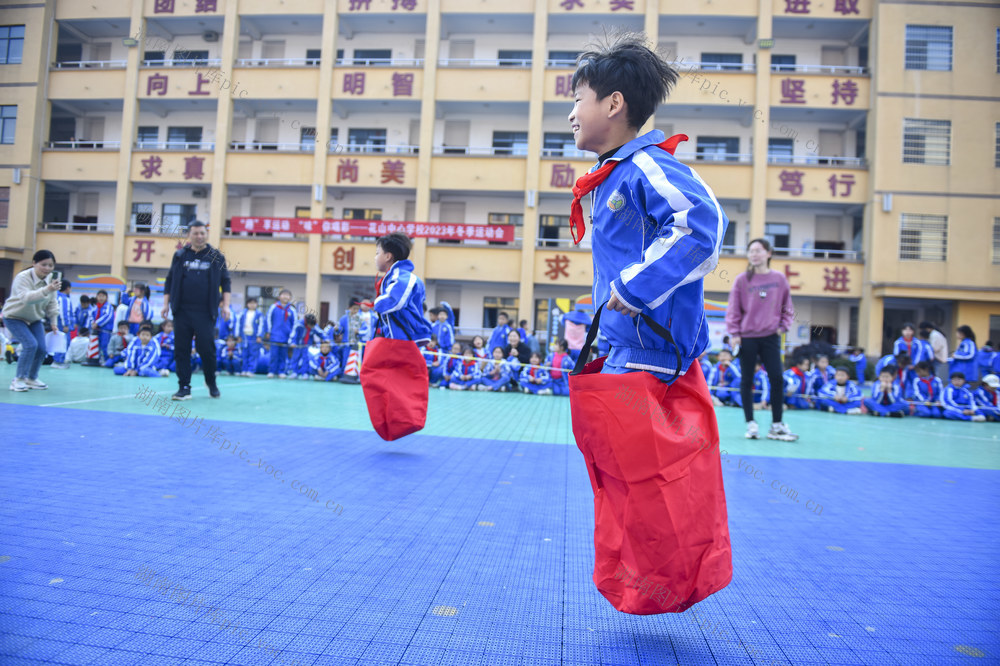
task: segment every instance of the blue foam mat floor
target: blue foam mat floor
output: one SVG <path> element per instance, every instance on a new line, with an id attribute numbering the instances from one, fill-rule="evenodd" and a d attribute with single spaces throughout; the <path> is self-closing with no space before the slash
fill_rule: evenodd
<path id="1" fill-rule="evenodd" d="M 592 493 L 580 453 L 569 445 L 417 435 L 390 444 L 361 431 L 215 421 L 199 433 L 165 417 L 0 404 L 4 464 L 0 477 L 0 659 L 3 664 L 624 664 L 1000 664 L 1000 572 L 996 569 L 1000 532 L 994 515 L 1000 494 L 997 470 L 729 455 L 723 461 L 734 562 L 733 583 L 686 613 L 639 617 L 617 613 L 593 586 Z M 241 443 L 238 451 L 213 440 L 212 425 Z M 183 603 L 156 588 L 161 584 L 192 593 Z M 142 571 L 156 571 L 158 583 L 142 582 Z"/>

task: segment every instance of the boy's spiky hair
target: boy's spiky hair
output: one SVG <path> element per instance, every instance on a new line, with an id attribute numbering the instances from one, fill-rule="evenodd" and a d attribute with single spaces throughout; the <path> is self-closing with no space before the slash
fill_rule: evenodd
<path id="1" fill-rule="evenodd" d="M 627 119 L 630 127 L 638 129 L 654 114 L 657 107 L 666 97 L 678 78 L 677 71 L 647 46 L 647 39 L 643 33 L 629 32 L 620 32 L 607 35 L 603 41 L 594 43 L 577 57 L 577 68 L 572 80 L 573 91 L 583 82 L 594 90 L 598 99 L 603 99 L 617 90 L 621 92 L 628 107 Z"/>
<path id="2" fill-rule="evenodd" d="M 408 236 L 401 232 L 393 232 L 377 239 L 376 244 L 385 252 L 392 254 L 394 261 L 399 261 L 407 259 L 410 253 L 412 243 Z"/>

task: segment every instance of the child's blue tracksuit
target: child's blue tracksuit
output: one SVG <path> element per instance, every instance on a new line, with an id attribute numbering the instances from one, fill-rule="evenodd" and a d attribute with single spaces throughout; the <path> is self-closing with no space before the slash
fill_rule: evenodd
<path id="1" fill-rule="evenodd" d="M 429 341 L 432 329 L 423 315 L 423 305 L 425 298 L 425 290 L 423 282 L 415 275 L 413 263 L 407 259 L 394 262 L 386 274 L 380 281 L 376 290 L 377 296 L 373 304 L 373 310 L 380 316 L 379 329 L 385 338 L 411 340 L 418 343 Z M 444 349 L 450 348 L 441 345 L 439 340 L 439 348 Z"/>
<path id="2" fill-rule="evenodd" d="M 109 340 L 106 352 L 107 359 L 104 363 L 105 367 L 113 368 L 118 363 L 126 360 L 128 349 L 135 337 L 128 333 L 123 337 L 116 332 Z"/>
<path id="3" fill-rule="evenodd" d="M 884 392 L 880 382 L 874 382 L 871 391 L 871 397 L 864 399 L 863 403 L 872 415 L 879 416 L 889 416 L 893 414 L 905 415 L 909 413 L 909 405 L 903 398 L 901 386 L 898 381 L 894 379 L 889 390 Z"/>
<path id="4" fill-rule="evenodd" d="M 445 357 L 441 356 L 441 362 L 444 369 L 441 384 L 443 386 L 448 387 L 452 376 L 454 372 L 461 364 L 463 360 L 462 358 Z"/>
<path id="5" fill-rule="evenodd" d="M 668 343 L 641 320 L 613 311 L 603 311 L 600 325 L 612 346 L 603 372 L 616 373 L 644 370 L 664 379 L 682 372 L 708 347 L 708 332 L 704 312 L 703 278 L 717 265 L 721 247 L 729 221 L 710 187 L 691 168 L 655 145 L 664 141 L 663 133 L 655 129 L 623 145 L 608 160 L 621 162 L 592 193 L 592 252 L 594 268 L 593 305 L 600 308 L 613 294 L 635 312 L 644 312 L 671 333 L 675 343 Z"/>
<path id="6" fill-rule="evenodd" d="M 910 398 L 919 403 L 940 403 L 943 396 L 943 385 L 939 377 L 933 376 L 923 378 L 914 378 L 911 385 Z M 941 410 L 938 404 L 931 405 L 917 404 L 914 410 L 916 416 L 927 418 L 942 418 Z"/>
<path id="7" fill-rule="evenodd" d="M 552 381 L 552 387 L 554 395 L 568 395 L 568 378 L 569 374 L 574 368 L 574 363 L 571 355 L 560 352 L 550 354 L 545 361 L 545 365 L 554 368 L 559 368 L 559 370 L 549 370 Z"/>
<path id="8" fill-rule="evenodd" d="M 98 340 L 101 362 L 107 361 L 108 355 L 108 345 L 113 331 L 115 316 L 115 307 L 108 300 L 103 304 L 97 304 L 91 308 L 91 315 L 87 325 L 90 330 L 92 335 L 96 333 Z"/>
<path id="9" fill-rule="evenodd" d="M 711 373 L 715 366 L 705 357 L 699 361 L 706 383 L 708 386 Z"/>
<path id="10" fill-rule="evenodd" d="M 876 377 L 880 374 L 883 368 L 888 366 L 892 366 L 897 368 L 895 380 L 899 382 L 903 392 L 903 398 L 907 400 L 912 399 L 912 389 L 913 381 L 917 379 L 916 371 L 912 369 L 900 368 L 895 358 L 890 355 L 886 355 L 877 362 L 875 370 Z"/>
<path id="11" fill-rule="evenodd" d="M 753 394 L 753 399 L 755 403 L 764 404 L 770 404 L 771 399 L 769 378 L 765 370 L 762 369 L 754 373 Z"/>
<path id="12" fill-rule="evenodd" d="M 522 370 L 519 379 L 519 383 L 523 390 L 534 394 L 538 394 L 542 391 L 552 391 L 552 381 L 548 370 L 536 367 L 526 366 Z M 540 380 L 541 383 L 537 383 L 530 380 Z"/>
<path id="13" fill-rule="evenodd" d="M 323 370 L 328 373 L 323 381 L 335 381 L 340 377 L 342 371 L 338 353 L 332 349 L 326 354 L 320 352 L 310 357 L 310 374 L 318 377 L 319 370 Z"/>
<path id="14" fill-rule="evenodd" d="M 480 361 L 475 359 L 464 359 L 456 368 L 452 374 L 449 383 L 449 388 L 456 389 L 464 389 L 473 388 L 480 383 L 481 373 L 479 366 Z"/>
<path id="15" fill-rule="evenodd" d="M 942 410 L 942 415 L 944 419 L 956 420 L 971 421 L 974 415 L 983 415 L 983 412 L 978 409 L 973 395 L 967 386 L 958 387 L 950 383 L 944 388 L 942 400 L 943 405 Z M 970 415 L 962 413 L 967 409 L 974 410 L 974 414 Z"/>
<path id="16" fill-rule="evenodd" d="M 68 350 L 77 317 L 77 309 L 68 295 L 63 292 L 57 292 L 57 299 L 59 310 L 59 314 L 57 324 L 57 328 L 61 333 L 63 328 L 68 328 L 65 334 L 65 345 Z M 66 352 L 61 352 L 53 355 L 53 359 L 55 363 L 63 363 L 65 360 Z"/>
<path id="17" fill-rule="evenodd" d="M 293 329 L 290 338 L 290 343 L 296 345 L 292 356 L 290 370 L 294 374 L 305 375 L 310 374 L 310 359 L 309 346 L 318 346 L 322 339 L 322 330 L 317 326 L 307 326 L 303 320 L 299 320 Z"/>
<path id="18" fill-rule="evenodd" d="M 269 335 L 270 349 L 270 356 L 269 373 L 277 375 L 285 374 L 288 360 L 288 343 L 297 320 L 297 314 L 292 304 L 284 305 L 278 302 L 271 305 L 262 325 L 262 334 Z"/>
<path id="19" fill-rule="evenodd" d="M 785 404 L 796 409 L 810 409 L 814 406 L 813 401 L 809 399 L 809 392 L 811 373 L 803 373 L 798 367 L 794 367 L 787 370 L 783 373 L 785 396 Z"/>
<path id="20" fill-rule="evenodd" d="M 453 310 L 448 302 L 442 301 L 441 306 L 447 314 L 447 318 L 445 322 L 435 321 L 431 326 L 431 333 L 436 336 L 439 348 L 450 350 L 455 341 L 455 329 L 454 331 L 455 318 Z"/>
<path id="21" fill-rule="evenodd" d="M 933 352 L 928 356 L 926 351 L 930 348 L 929 344 L 925 347 L 923 342 L 917 338 L 912 338 L 908 343 L 904 337 L 901 336 L 894 342 L 892 356 L 897 356 L 901 352 L 906 352 L 909 356 L 913 365 L 925 360 L 934 361 Z"/>
<path id="22" fill-rule="evenodd" d="M 89 304 L 86 308 L 81 307 L 77 307 L 75 311 L 75 318 L 74 325 L 78 332 L 80 328 L 89 326 L 90 321 L 94 308 L 95 307 Z M 92 331 L 91 334 L 96 334 L 96 331 Z"/>
<path id="23" fill-rule="evenodd" d="M 157 364 L 157 370 L 163 370 L 176 371 L 176 366 L 174 358 L 174 334 L 172 330 L 170 333 L 161 332 L 154 337 L 160 349 L 160 355 Z"/>
<path id="24" fill-rule="evenodd" d="M 230 316 L 228 320 L 223 318 L 221 303 L 217 312 L 216 326 L 218 337 L 223 340 L 230 335 L 237 337 L 237 334 L 233 332 L 234 317 L 233 316 L 232 310 L 230 310 Z"/>
<path id="25" fill-rule="evenodd" d="M 850 362 L 855 364 L 856 376 L 858 382 L 863 384 L 865 380 L 865 371 L 867 367 L 867 359 L 864 353 L 858 353 L 856 354 L 852 354 L 847 358 Z M 826 380 L 828 381 L 832 381 L 832 376 Z M 818 391 L 818 386 L 816 390 Z"/>
<path id="26" fill-rule="evenodd" d="M 151 302 L 142 296 L 140 303 L 140 310 L 143 321 L 151 321 L 153 316 Z M 125 317 L 125 321 L 128 321 L 128 316 L 131 312 L 133 302 L 140 297 L 136 296 L 129 297 L 127 294 L 123 294 L 121 302 L 128 307 Z M 142 322 L 129 322 L 130 333 L 137 335 Z"/>
<path id="27" fill-rule="evenodd" d="M 975 404 L 980 411 L 987 419 L 994 421 L 1000 421 L 1000 392 L 995 390 L 991 390 L 985 384 L 978 387 L 974 393 Z"/>
<path id="28" fill-rule="evenodd" d="M 243 364 L 241 372 L 247 372 L 254 373 L 256 369 L 256 363 L 261 345 L 257 342 L 257 338 L 261 337 L 264 318 L 263 314 L 257 309 L 252 310 L 245 308 L 235 318 L 232 334 L 239 339 Z"/>
<path id="29" fill-rule="evenodd" d="M 446 365 L 446 359 L 440 356 L 440 348 L 430 349 L 424 346 L 421 350 L 427 366 L 430 384 L 439 384 L 444 381 L 444 386 L 447 386 Z M 437 366 L 432 365 L 436 362 L 438 362 Z"/>
<path id="30" fill-rule="evenodd" d="M 125 365 L 114 368 L 114 374 L 123 376 L 127 370 L 136 370 L 139 376 L 148 377 L 159 377 L 159 372 L 156 366 L 160 351 L 159 346 L 153 338 L 145 346 L 137 336 L 129 345 L 125 357 Z"/>
<path id="31" fill-rule="evenodd" d="M 820 391 L 818 395 L 817 401 L 821 409 L 830 410 L 838 413 L 845 414 L 847 410 L 860 408 L 862 404 L 862 394 L 856 383 L 849 379 L 846 384 L 842 387 L 835 382 L 831 382 L 825 385 Z M 839 389 L 843 389 L 844 394 L 847 398 L 847 403 L 841 403 L 834 400 L 837 395 Z"/>
<path id="32" fill-rule="evenodd" d="M 488 361 L 484 369 L 481 379 L 481 384 L 485 386 L 492 391 L 504 391 L 511 387 L 513 375 L 510 361 L 504 359 L 499 361 L 493 360 Z"/>
<path id="33" fill-rule="evenodd" d="M 342 369 L 346 368 L 347 363 L 350 351 L 350 347 L 348 343 L 342 341 L 341 343 L 333 342 L 332 345 L 332 351 L 337 355 Z"/>
<path id="34" fill-rule="evenodd" d="M 242 372 L 243 362 L 242 353 L 240 347 L 235 344 L 231 351 L 225 343 L 217 350 L 217 365 L 219 372 L 227 372 L 231 374 L 237 374 Z"/>
<path id="35" fill-rule="evenodd" d="M 712 370 L 709 381 L 710 393 L 725 404 L 734 404 L 742 407 L 742 401 L 740 393 L 741 371 L 735 364 L 718 364 Z"/>
<path id="36" fill-rule="evenodd" d="M 984 345 L 977 353 L 976 359 L 976 363 L 978 367 L 979 377 L 984 377 L 992 372 L 991 368 L 993 359 L 996 353 L 990 345 Z"/>
<path id="37" fill-rule="evenodd" d="M 490 336 L 487 346 L 487 352 L 492 357 L 493 349 L 498 346 L 502 349 L 506 347 L 508 343 L 507 338 L 512 328 L 509 324 L 503 324 L 505 325 L 495 327 Z"/>
<path id="38" fill-rule="evenodd" d="M 825 370 L 821 370 L 817 367 L 807 375 L 808 395 L 815 397 L 824 384 L 834 381 L 835 370 L 829 365 Z M 859 387 L 862 382 L 859 381 Z"/>
<path id="39" fill-rule="evenodd" d="M 952 360 L 949 370 L 949 374 L 956 372 L 962 372 L 967 382 L 977 381 L 979 378 L 979 369 L 977 361 L 977 350 L 975 344 L 972 340 L 966 338 L 961 341 L 952 356 Z"/>

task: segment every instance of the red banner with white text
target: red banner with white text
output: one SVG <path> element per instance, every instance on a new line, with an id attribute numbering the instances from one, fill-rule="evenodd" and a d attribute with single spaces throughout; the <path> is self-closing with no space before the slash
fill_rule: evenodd
<path id="1" fill-rule="evenodd" d="M 275 217 L 232 217 L 230 232 L 319 234 L 357 236 L 361 237 L 382 236 L 394 232 L 402 232 L 413 238 L 427 238 L 455 240 L 477 240 L 510 242 L 514 241 L 514 225 L 492 225 L 454 224 L 423 222 L 401 222 Z"/>

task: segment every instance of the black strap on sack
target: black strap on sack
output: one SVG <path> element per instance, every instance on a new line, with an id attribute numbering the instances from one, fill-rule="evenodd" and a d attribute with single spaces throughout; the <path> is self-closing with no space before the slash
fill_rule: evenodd
<path id="1" fill-rule="evenodd" d="M 596 311 L 584 345 L 581 350 L 574 369 L 569 375 L 577 375 L 581 373 L 589 358 L 592 345 L 596 339 L 599 328 L 599 323 L 602 311 L 606 308 L 608 301 L 605 301 Z M 677 354 L 677 365 L 676 372 L 672 378 L 665 383 L 670 384 L 680 376 L 682 361 L 679 347 L 675 342 L 669 330 L 644 313 L 638 314 L 642 319 L 652 330 L 674 346 Z"/>

